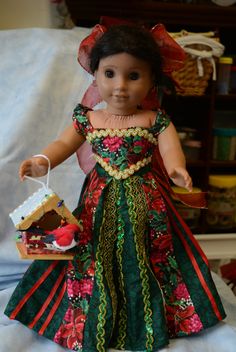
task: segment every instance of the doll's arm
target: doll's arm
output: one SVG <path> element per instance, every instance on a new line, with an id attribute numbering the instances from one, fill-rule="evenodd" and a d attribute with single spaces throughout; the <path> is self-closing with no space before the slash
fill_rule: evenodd
<path id="1" fill-rule="evenodd" d="M 186 162 L 185 158 L 179 139 L 178 135 L 174 126 L 171 122 L 170 124 L 163 132 L 159 134 L 158 140 L 160 153 L 162 157 L 164 165 L 169 176 L 176 185 L 182 187 L 186 188 L 188 191 L 192 191 L 192 180 L 186 168 Z"/>
<path id="2" fill-rule="evenodd" d="M 40 152 L 49 158 L 52 169 L 53 168 L 60 164 L 74 153 L 84 141 L 84 137 L 77 132 L 76 131 L 73 125 L 67 127 L 57 139 L 51 143 L 44 149 Z M 22 181 L 25 175 L 36 177 L 44 176 L 47 172 L 48 168 L 48 164 L 46 160 L 40 156 L 38 157 L 33 157 L 23 161 L 20 166 L 19 171 L 19 176 Z"/>

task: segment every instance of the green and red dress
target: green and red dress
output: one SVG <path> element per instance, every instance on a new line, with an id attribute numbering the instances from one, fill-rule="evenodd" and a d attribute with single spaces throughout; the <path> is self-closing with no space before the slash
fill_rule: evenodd
<path id="1" fill-rule="evenodd" d="M 85 180 L 78 206 L 74 213 L 80 220 L 83 227 L 74 259 L 70 261 L 34 261 L 29 268 L 13 293 L 5 312 L 12 319 L 16 319 L 37 332 L 63 346 L 76 351 L 91 352 L 104 352 L 110 347 L 120 350 L 156 352 L 168 344 L 169 339 L 198 333 L 204 329 L 212 326 L 225 317 L 224 310 L 209 271 L 207 260 L 190 231 L 175 209 L 169 193 L 169 187 L 162 173 L 152 166 L 152 155 L 157 144 L 158 135 L 169 125 L 169 117 L 158 109 L 155 123 L 151 128 L 103 129 L 94 129 L 87 117 L 88 108 L 78 104 L 74 111 L 73 119 L 76 130 L 84 135 L 92 146 L 97 162 Z"/>

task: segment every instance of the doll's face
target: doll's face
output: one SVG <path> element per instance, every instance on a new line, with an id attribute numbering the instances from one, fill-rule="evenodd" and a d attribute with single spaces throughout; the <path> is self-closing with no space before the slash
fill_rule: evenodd
<path id="1" fill-rule="evenodd" d="M 142 60 L 138 59 L 131 55 L 126 53 L 120 53 L 101 59 L 99 63 L 98 69 L 95 73 L 95 78 L 100 95 L 107 104 L 107 110 L 114 114 L 125 115 L 134 113 L 139 105 L 147 95 L 153 85 L 153 80 L 151 70 L 148 63 Z"/>

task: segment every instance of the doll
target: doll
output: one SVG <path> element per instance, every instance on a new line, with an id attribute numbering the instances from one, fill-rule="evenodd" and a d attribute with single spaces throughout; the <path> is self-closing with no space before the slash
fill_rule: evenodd
<path id="1" fill-rule="evenodd" d="M 106 108 L 95 110 L 80 104 L 74 109 L 73 122 L 59 137 L 41 152 L 49 158 L 52 169 L 76 152 L 86 139 L 92 146 L 96 164 L 88 174 L 83 187 L 78 205 L 74 213 L 82 225 L 74 259 L 70 261 L 34 261 L 14 292 L 5 312 L 12 319 L 17 319 L 40 334 L 69 349 L 86 352 L 105 351 L 110 348 L 134 351 L 157 351 L 167 345 L 170 338 L 185 336 L 198 333 L 204 329 L 213 326 L 226 316 L 210 274 L 207 260 L 190 231 L 175 209 L 170 192 L 169 178 L 177 185 L 192 191 L 192 180 L 187 170 L 184 156 L 175 128 L 167 115 L 159 108 L 155 111 L 144 108 L 148 97 L 155 88 L 163 86 L 166 64 L 158 44 L 151 33 L 137 26 L 117 25 L 103 30 L 93 41 L 89 55 L 89 70 L 94 74 L 95 82 L 88 92 L 96 91 L 96 100 L 105 100 Z M 20 180 L 26 175 L 34 177 L 45 175 L 48 169 L 44 158 L 32 157 L 22 162 L 19 171 Z M 158 148 L 160 155 L 152 162 Z"/>

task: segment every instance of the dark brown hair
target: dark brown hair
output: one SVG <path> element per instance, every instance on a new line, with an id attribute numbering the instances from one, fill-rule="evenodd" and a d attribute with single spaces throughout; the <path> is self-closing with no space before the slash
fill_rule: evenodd
<path id="1" fill-rule="evenodd" d="M 132 25 L 126 25 L 113 25 L 99 38 L 92 50 L 90 56 L 90 68 L 93 74 L 98 68 L 100 60 L 109 56 L 121 53 L 126 53 L 131 55 L 148 63 L 152 71 L 154 78 L 154 85 L 157 86 L 162 85 L 164 75 L 162 69 L 162 60 L 159 48 L 157 44 L 149 31 L 143 28 Z"/>

